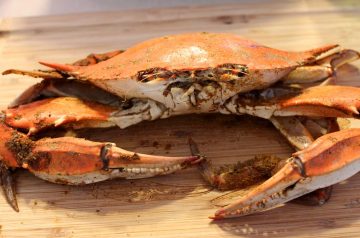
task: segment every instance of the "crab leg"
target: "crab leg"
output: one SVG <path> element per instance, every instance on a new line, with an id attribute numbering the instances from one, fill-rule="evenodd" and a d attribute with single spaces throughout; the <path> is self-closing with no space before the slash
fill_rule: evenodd
<path id="1" fill-rule="evenodd" d="M 30 155 L 23 160 L 22 168 L 23 166 L 40 178 L 57 183 L 77 185 L 78 184 L 88 184 L 114 178 L 119 178 L 134 179 L 151 177 L 159 175 L 169 174 L 186 167 L 197 162 L 199 158 L 195 156 L 176 157 L 156 156 L 143 154 L 127 151 L 118 147 L 111 143 L 106 143 L 94 142 L 78 138 L 60 137 L 62 138 L 44 139 L 36 141 Z"/>
<path id="2" fill-rule="evenodd" d="M 321 81 L 322 81 L 328 78 L 333 75 L 333 71 L 330 67 L 322 66 L 303 66 L 297 68 L 289 73 L 288 75 L 283 78 L 283 83 L 286 84 L 293 84 L 300 83 L 298 84 L 311 83 Z"/>
<path id="3" fill-rule="evenodd" d="M 335 53 L 323 58 L 317 59 L 317 63 L 322 65 L 310 65 L 302 66 L 298 67 L 292 71 L 282 79 L 284 84 L 301 84 L 312 83 L 325 80 L 335 75 L 337 69 L 343 65 L 351 62 L 356 60 L 360 58 L 360 53 L 356 51 L 347 49 L 348 50 L 341 50 L 337 48 L 334 48 L 340 50 Z"/>
<path id="4" fill-rule="evenodd" d="M 8 69 L 2 73 L 3 75 L 14 74 L 25 75 L 30 76 L 35 78 L 52 79 L 68 77 L 69 75 L 64 74 L 63 72 L 59 72 L 54 70 L 49 71 L 51 70 L 44 71 L 40 70 L 32 71 L 13 69 Z M 116 50 L 114 51 L 108 52 L 101 54 L 91 54 L 86 57 L 75 62 L 71 65 L 80 66 L 86 66 L 96 64 L 102 61 L 105 61 L 125 51 L 121 50 Z"/>
<path id="5" fill-rule="evenodd" d="M 83 100 L 95 102 L 120 108 L 121 107 L 127 104 L 126 100 L 122 98 L 109 93 L 104 90 L 82 81 L 66 79 L 53 79 L 49 80 L 44 80 L 39 83 L 34 85 L 30 87 L 26 90 L 13 101 L 8 107 L 11 108 L 17 107 L 21 105 L 27 104 L 44 98 L 63 97 L 74 97 Z"/>
<path id="6" fill-rule="evenodd" d="M 56 126 L 55 127 L 71 123 L 73 127 L 107 127 L 115 125 L 109 121 L 110 114 L 116 110 L 115 108 L 97 103 L 79 100 L 80 99 L 69 97 L 60 97 L 58 98 L 51 98 L 33 102 L 28 104 L 22 105 L 18 107 L 5 110 L 5 115 L 4 122 L 15 128 L 19 128 L 28 130 L 28 134 L 33 134 L 43 129 Z"/>
<path id="7" fill-rule="evenodd" d="M 49 79 L 58 78 L 63 78 L 63 75 L 56 71 L 32 71 L 13 69 L 9 69 L 3 72 L 2 71 L 2 75 L 14 74 L 30 76 L 30 77 L 37 78 Z"/>
<path id="8" fill-rule="evenodd" d="M 172 173 L 176 171 L 184 168 L 201 160 L 198 156 L 171 157 L 147 155 L 124 150 L 111 143 L 94 142 L 83 139 L 70 137 L 52 138 L 45 138 L 37 141 L 33 141 L 23 134 L 9 127 L 2 121 L 0 124 L 0 132 L 2 136 L 2 140 L 0 144 L 1 164 L 0 171 L 2 185 L 10 205 L 18 212 L 13 183 L 8 168 L 15 168 L 20 167 L 25 168 L 40 178 L 56 183 L 69 184 L 75 185 L 92 183 L 114 178 L 137 179 Z"/>
<path id="9" fill-rule="evenodd" d="M 295 117 L 271 117 L 270 120 L 275 127 L 281 132 L 290 143 L 290 144 L 298 150 L 304 149 L 306 148 L 313 143 L 314 140 L 313 137 L 307 128 Z"/>
<path id="10" fill-rule="evenodd" d="M 277 105 L 278 109 L 274 111 L 274 116 L 286 116 L 299 115 L 310 116 L 333 117 L 358 117 L 359 113 L 358 110 L 360 107 L 360 88 L 343 86 L 320 86 L 314 87 L 305 90 L 298 95 L 291 98 L 282 100 Z"/>
<path id="11" fill-rule="evenodd" d="M 27 104 L 5 110 L 5 119 L 6 123 L 13 127 L 28 130 L 28 135 L 33 134 L 45 128 L 71 125 L 70 126 L 77 129 L 87 127 L 109 127 L 118 125 L 121 129 L 145 120 L 154 120 L 158 118 L 167 116 L 164 106 L 152 100 L 134 100 L 127 102 L 113 101 L 114 106 L 105 105 L 103 104 L 79 99 L 72 97 L 58 97 L 56 98 L 50 98 L 37 101 Z M 111 100 L 111 96 L 107 99 Z M 103 100 L 107 100 L 105 97 Z"/>
<path id="12" fill-rule="evenodd" d="M 292 157 L 288 160 L 285 166 L 269 179 L 236 202 L 218 210 L 212 218 L 215 219 L 228 218 L 242 216 L 270 209 L 320 188 L 326 187 L 344 180 L 356 174 L 360 169 L 360 129 L 349 129 L 324 135 L 316 140 L 311 146 L 304 150 L 294 153 Z"/>
<path id="13" fill-rule="evenodd" d="M 327 117 L 358 117 L 359 113 L 357 108 L 360 108 L 360 88 L 354 87 L 329 85 L 327 86 L 317 86 L 304 89 L 270 88 L 259 92 L 255 91 L 235 96 L 226 102 L 223 109 L 221 111 L 222 113 L 241 114 L 247 114 L 269 119 L 274 116 L 294 116 Z"/>

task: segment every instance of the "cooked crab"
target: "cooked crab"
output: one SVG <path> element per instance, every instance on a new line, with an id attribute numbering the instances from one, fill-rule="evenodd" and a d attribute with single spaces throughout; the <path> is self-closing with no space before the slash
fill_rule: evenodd
<path id="1" fill-rule="evenodd" d="M 2 180 L 10 202 L 14 205 L 14 196 L 9 179 L 7 168 L 22 167 L 27 168 L 42 178 L 54 182 L 70 184 L 89 183 L 119 176 L 134 178 L 151 176 L 174 171 L 185 165 L 201 161 L 202 155 L 180 158 L 151 157 L 124 151 L 108 143 L 97 143 L 75 138 L 58 138 L 33 141 L 14 129 L 27 132 L 30 136 L 38 131 L 60 126 L 80 128 L 117 126 L 124 128 L 145 120 L 153 120 L 181 114 L 202 113 L 246 114 L 269 119 L 299 152 L 293 155 L 274 176 L 239 201 L 218 211 L 214 218 L 233 217 L 265 210 L 313 191 L 336 183 L 351 176 L 360 170 L 358 149 L 360 129 L 335 132 L 333 120 L 317 118 L 357 117 L 360 104 L 360 88 L 328 85 L 335 74 L 337 68 L 359 58 L 359 53 L 352 50 L 341 50 L 338 45 L 330 45 L 304 52 L 290 52 L 273 49 L 231 34 L 211 33 L 193 33 L 162 37 L 146 41 L 125 50 L 90 56 L 73 64 L 40 63 L 53 69 L 49 71 L 6 70 L 3 74 L 15 73 L 44 78 L 42 82 L 31 87 L 16 99 L 3 113 L 1 128 L 4 139 L 0 148 L 2 159 Z M 203 175 L 210 183 L 217 185 L 232 182 L 224 179 L 226 173 L 216 174 L 204 161 L 200 167 Z M 154 165 L 162 167 L 151 170 Z"/>

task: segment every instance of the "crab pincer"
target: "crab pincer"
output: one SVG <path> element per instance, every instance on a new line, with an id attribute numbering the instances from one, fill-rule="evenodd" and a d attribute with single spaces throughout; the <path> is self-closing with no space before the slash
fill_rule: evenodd
<path id="1" fill-rule="evenodd" d="M 344 180 L 356 174 L 360 169 L 360 129 L 348 129 L 341 131 L 327 134 L 317 139 L 312 145 L 305 149 L 294 153 L 292 157 L 288 159 L 284 167 L 278 171 L 275 175 L 234 203 L 220 209 L 210 218 L 219 219 L 243 216 L 268 210 L 320 188 L 326 187 Z"/>

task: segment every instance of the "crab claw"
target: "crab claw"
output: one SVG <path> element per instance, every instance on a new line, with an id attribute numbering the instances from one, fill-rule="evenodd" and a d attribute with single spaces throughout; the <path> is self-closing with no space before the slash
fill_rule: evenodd
<path id="1" fill-rule="evenodd" d="M 5 115 L 0 113 L 0 133 L 1 137 L 0 146 L 0 182 L 7 200 L 14 210 L 18 211 L 15 188 L 9 169 L 21 167 L 27 169 L 40 178 L 56 183 L 77 185 L 82 184 L 87 184 L 115 178 L 136 179 L 168 174 L 172 173 L 185 168 L 202 160 L 201 156 L 189 156 L 177 157 L 159 156 L 136 153 L 122 149 L 111 143 L 90 141 L 85 139 L 70 137 L 50 138 L 46 138 L 35 141 L 31 140 L 24 134 L 8 126 L 5 121 Z"/>
<path id="2" fill-rule="evenodd" d="M 56 183 L 77 185 L 78 184 L 87 184 L 115 178 L 119 178 L 134 179 L 151 177 L 159 175 L 169 174 L 187 167 L 200 161 L 198 156 L 171 157 L 142 154 L 129 151 L 122 149 L 111 143 L 94 142 L 83 139 L 70 137 L 63 137 L 59 138 L 47 138 L 36 141 L 31 154 L 27 159 L 23 161 L 22 167 L 26 168 L 40 178 Z"/>
<path id="3" fill-rule="evenodd" d="M 142 154 L 129 151 L 122 149 L 111 143 L 90 141 L 85 139 L 70 137 L 50 138 L 46 138 L 35 141 L 30 140 L 27 136 L 7 126 L 4 122 L 0 122 L 0 133 L 2 136 L 2 140 L 0 144 L 0 162 L 7 168 L 15 168 L 20 167 L 25 168 L 43 179 L 58 183 L 73 184 L 86 184 L 119 177 L 131 179 L 143 178 L 172 173 L 193 164 L 199 162 L 202 158 L 198 156 L 189 156 L 177 157 L 161 156 Z"/>
<path id="4" fill-rule="evenodd" d="M 284 167 L 269 179 L 236 202 L 218 210 L 215 215 L 209 218 L 216 219 L 238 217 L 268 210 L 320 188 L 326 187 L 344 180 L 356 174 L 360 169 L 360 129 L 350 129 L 327 134 L 319 138 L 310 146 L 306 149 L 295 153 L 288 160 Z"/>
<path id="5" fill-rule="evenodd" d="M 269 119 L 273 116 L 298 116 L 321 117 L 359 117 L 360 101 L 360 88 L 356 87 L 342 86 L 328 85 L 326 86 L 317 86 L 304 89 L 269 88 L 262 91 L 255 91 L 235 96 L 224 105 L 227 111 L 231 113 L 242 114 L 247 114 Z"/>

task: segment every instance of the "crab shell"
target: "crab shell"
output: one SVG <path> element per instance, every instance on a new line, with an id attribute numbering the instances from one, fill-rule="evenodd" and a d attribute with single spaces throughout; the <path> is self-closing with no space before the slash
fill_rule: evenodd
<path id="1" fill-rule="evenodd" d="M 215 111 L 218 105 L 236 94 L 253 90 L 266 88 L 280 79 L 299 66 L 309 64 L 328 53 L 339 45 L 330 45 L 304 52 L 290 52 L 273 49 L 235 35 L 226 33 L 188 33 L 157 38 L 145 41 L 130 48 L 123 53 L 112 58 L 94 65 L 84 66 L 63 65 L 41 62 L 43 64 L 56 69 L 69 72 L 78 79 L 90 81 L 91 83 L 116 95 L 127 98 L 140 98 L 151 99 L 162 104 L 174 114 L 201 112 Z M 184 100 L 183 94 L 191 94 L 192 87 L 176 92 L 171 89 L 171 84 L 182 82 L 195 83 L 200 87 L 207 81 L 215 82 L 220 87 L 202 87 L 203 94 L 200 102 L 194 107 L 190 100 Z"/>

